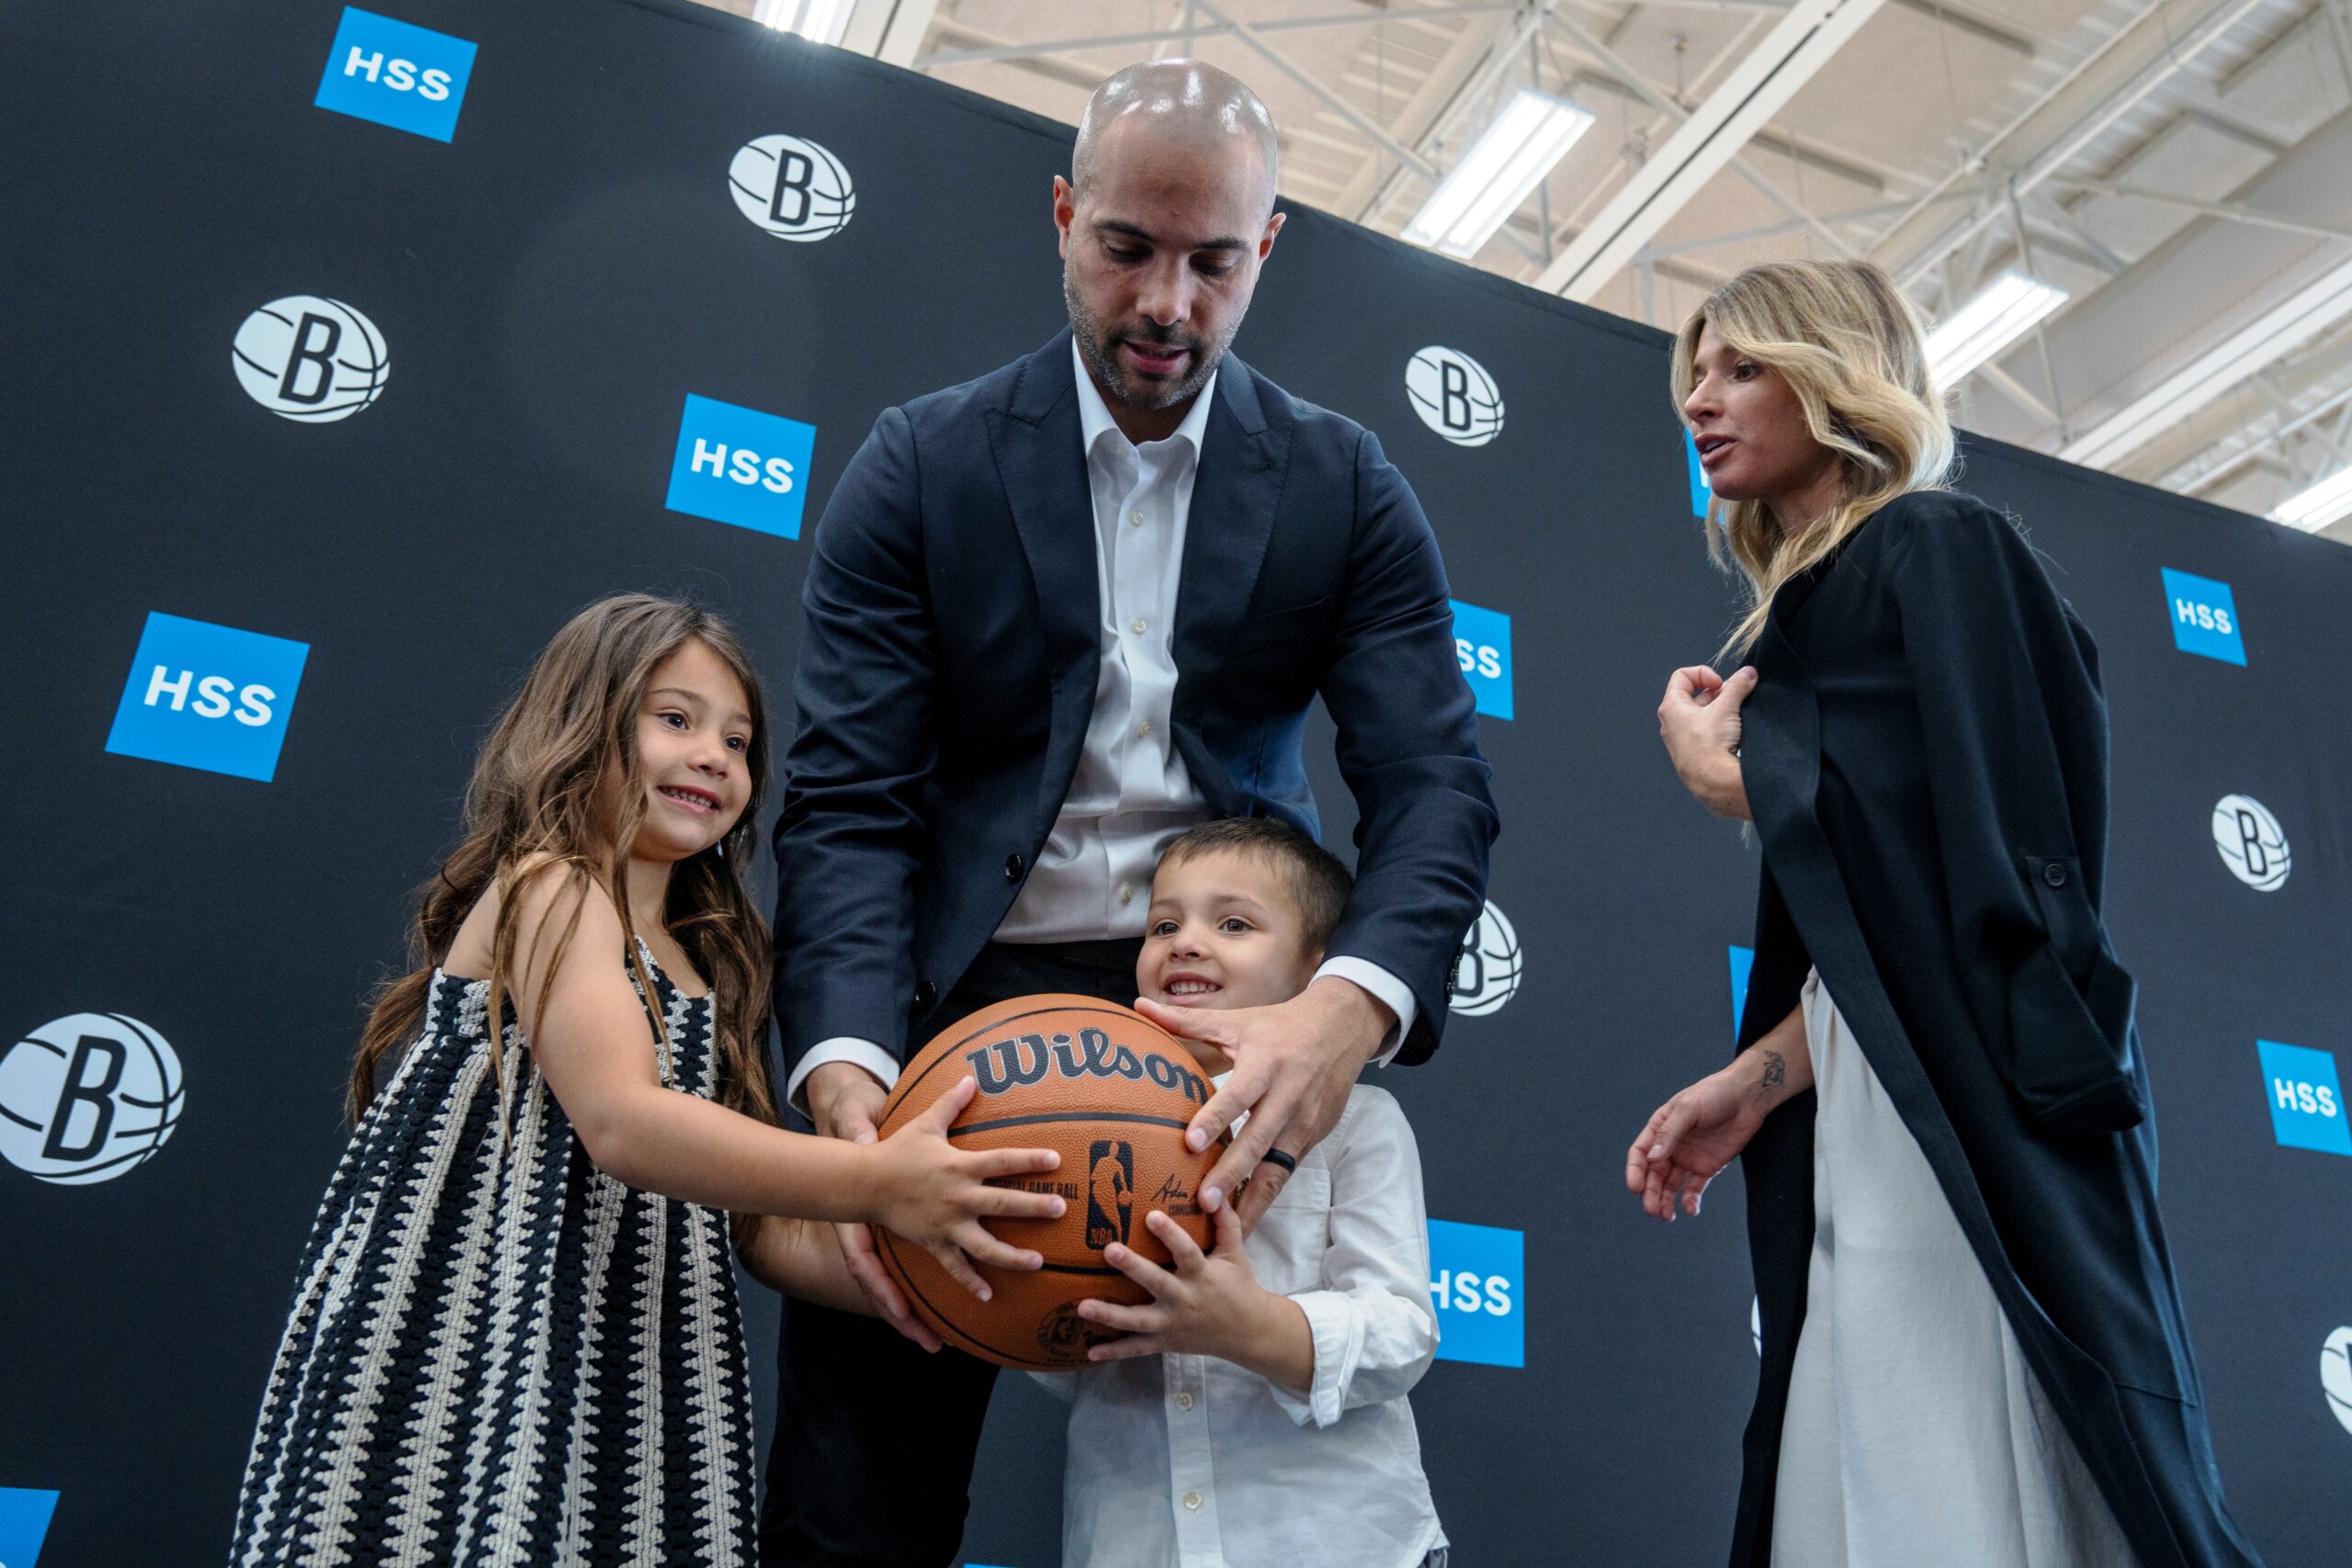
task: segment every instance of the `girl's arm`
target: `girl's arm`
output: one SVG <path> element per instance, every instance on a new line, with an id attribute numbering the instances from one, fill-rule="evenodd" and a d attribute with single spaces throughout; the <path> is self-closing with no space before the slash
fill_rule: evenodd
<path id="1" fill-rule="evenodd" d="M 605 889 L 551 869 L 517 888 L 514 1002 L 541 1072 L 594 1165 L 627 1186 L 732 1212 L 881 1224 L 929 1251 L 961 1282 L 984 1300 L 990 1293 L 966 1255 L 999 1268 L 1034 1269 L 1043 1262 L 1039 1253 L 1008 1247 L 981 1227 L 978 1217 L 1053 1217 L 1065 1206 L 1058 1197 L 986 1185 L 990 1179 L 1052 1170 L 1059 1156 L 1044 1149 L 960 1152 L 945 1142 L 944 1130 L 973 1092 L 969 1079 L 898 1134 L 870 1145 L 796 1134 L 661 1084 L 653 1029 L 625 966 L 625 941 L 617 912 Z M 577 927 L 540 1007 L 555 942 L 577 913 Z"/>
<path id="2" fill-rule="evenodd" d="M 747 1245 L 739 1249 L 739 1258 L 749 1273 L 774 1291 L 841 1311 L 878 1316 L 874 1306 L 849 1271 L 831 1226 L 815 1220 L 761 1215 Z"/>
<path id="3" fill-rule="evenodd" d="M 1655 1112 L 1628 1152 L 1626 1179 L 1629 1190 L 1640 1195 L 1646 1213 L 1671 1222 L 1678 1201 L 1686 1213 L 1697 1216 L 1707 1184 L 1742 1150 L 1769 1114 L 1791 1098 L 1814 1087 L 1813 1072 L 1801 1006 L 1736 1057 L 1731 1065 L 1682 1090 Z"/>

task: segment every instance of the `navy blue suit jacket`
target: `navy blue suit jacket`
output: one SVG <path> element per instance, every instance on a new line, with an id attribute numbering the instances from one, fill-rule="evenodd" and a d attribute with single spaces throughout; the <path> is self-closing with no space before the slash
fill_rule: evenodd
<path id="1" fill-rule="evenodd" d="M 860 1036 L 901 1057 L 949 1020 L 931 1017 L 1005 916 L 1062 807 L 1088 728 L 1100 666 L 1097 547 L 1069 332 L 1034 354 L 978 380 L 887 410 L 845 470 L 819 524 L 803 591 L 805 622 L 794 686 L 798 716 L 775 844 L 779 871 L 775 1001 L 787 1066 L 822 1038 Z M 1172 735 L 1196 788 L 1220 816 L 1273 815 L 1314 834 L 1317 818 L 1300 749 L 1306 710 L 1319 691 L 1337 725 L 1339 765 L 1360 807 L 1358 886 L 1328 952 L 1376 963 L 1412 988 L 1418 1015 L 1398 1060 L 1425 1059 L 1446 1021 L 1449 965 L 1481 907 L 1496 816 L 1469 691 L 1455 659 L 1447 583 L 1434 536 L 1412 492 L 1368 430 L 1295 399 L 1228 355 L 1217 378 L 1190 510 L 1173 630 Z"/>

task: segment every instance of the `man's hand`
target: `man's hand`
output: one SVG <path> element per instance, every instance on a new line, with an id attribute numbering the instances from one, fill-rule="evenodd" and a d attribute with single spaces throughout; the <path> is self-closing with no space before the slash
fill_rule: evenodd
<path id="1" fill-rule="evenodd" d="M 1339 1121 L 1352 1084 L 1396 1021 L 1388 1008 L 1351 981 L 1327 976 L 1287 1002 L 1264 1007 L 1219 1010 L 1167 1006 L 1144 998 L 1136 1005 L 1145 1017 L 1174 1035 L 1217 1046 L 1235 1063 L 1227 1081 L 1194 1116 L 1186 1135 L 1188 1148 L 1203 1151 L 1249 1112 L 1246 1123 L 1204 1182 L 1200 1201 L 1212 1213 L 1239 1189 L 1239 1217 L 1245 1229 L 1252 1227 L 1278 1194 L 1297 1159 L 1320 1142 Z M 1269 1150 L 1285 1157 L 1270 1162 Z"/>
<path id="2" fill-rule="evenodd" d="M 1160 1268 L 1121 1244 L 1105 1248 L 1104 1259 L 1150 1292 L 1151 1302 L 1137 1306 L 1089 1298 L 1078 1303 L 1080 1317 L 1124 1332 L 1126 1337 L 1092 1347 L 1088 1359 L 1096 1363 L 1165 1352 L 1216 1356 L 1303 1394 L 1313 1386 L 1315 1368 L 1313 1333 L 1302 1307 L 1258 1283 L 1245 1250 L 1242 1229 L 1234 1205 L 1223 1205 L 1214 1216 L 1216 1250 L 1207 1256 L 1166 1213 L 1155 1210 L 1147 1216 L 1147 1226 L 1170 1249 L 1173 1269 Z"/>
<path id="3" fill-rule="evenodd" d="M 810 1071 L 801 1087 L 818 1134 L 859 1144 L 873 1144 L 879 1138 L 875 1120 L 888 1100 L 888 1091 L 867 1070 L 847 1060 L 822 1063 Z M 904 1297 L 881 1267 L 868 1225 L 842 1223 L 834 1226 L 841 1252 L 853 1278 L 880 1316 L 927 1351 L 941 1349 L 941 1341 L 915 1317 Z"/>
<path id="4" fill-rule="evenodd" d="M 1700 802 L 1715 816 L 1743 820 L 1751 818 L 1738 752 L 1742 736 L 1741 706 L 1756 686 L 1759 676 L 1754 667 L 1744 667 L 1726 680 L 1704 665 L 1676 670 L 1657 710 L 1661 736 L 1679 777 Z"/>

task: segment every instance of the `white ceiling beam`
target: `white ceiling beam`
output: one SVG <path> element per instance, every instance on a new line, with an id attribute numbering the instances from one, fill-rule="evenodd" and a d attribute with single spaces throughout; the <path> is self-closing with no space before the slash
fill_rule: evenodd
<path id="1" fill-rule="evenodd" d="M 854 0 L 854 9 L 842 36 L 841 48 L 903 67 L 911 66 L 922 48 L 936 11 L 939 0 Z"/>
<path id="2" fill-rule="evenodd" d="M 1589 302 L 1718 173 L 1735 159 L 1750 138 L 1810 80 L 1879 7 L 1883 0 L 1799 0 L 1604 206 L 1538 278 L 1535 287 Z M 1744 169 L 1744 175 L 1782 207 L 1791 205 L 1762 177 Z M 1842 252 L 1851 253 L 1846 242 L 1814 225 Z"/>
<path id="3" fill-rule="evenodd" d="M 1229 20 L 1206 20 L 1191 28 L 1098 35 L 941 51 L 914 58 L 915 69 L 1006 61 L 1047 54 L 1061 54 L 1172 42 L 1191 43 L 1205 38 L 1236 36 L 1237 24 Z M 1341 27 L 1362 27 L 1517 10 L 1521 0 L 1466 0 L 1463 3 L 1357 10 L 1346 13 L 1252 21 L 1246 26 L 1259 34 Z"/>
<path id="4" fill-rule="evenodd" d="M 2143 24 L 2170 10 L 2165 0 L 2154 0 L 2147 9 L 2074 67 L 2048 94 L 2007 124 L 1944 180 L 1946 185 L 1984 172 L 2020 197 L 2052 177 L 2109 127 L 2181 72 L 2249 14 L 2271 0 L 2220 0 L 2185 38 L 2175 39 L 2167 28 L 2143 38 Z M 1976 212 L 1929 239 L 1894 270 L 1899 283 L 1907 289 L 1922 282 L 1948 257 L 2007 216 L 2005 199 L 1984 203 Z M 2045 114 L 2060 118 L 2064 128 L 2030 155 L 1993 161 L 1994 150 Z M 1871 249 L 1873 254 L 1891 250 L 1899 254 L 1918 231 L 1917 217 L 1896 222 Z M 2087 95 L 2092 99 L 2085 108 L 2070 114 L 2076 97 Z"/>

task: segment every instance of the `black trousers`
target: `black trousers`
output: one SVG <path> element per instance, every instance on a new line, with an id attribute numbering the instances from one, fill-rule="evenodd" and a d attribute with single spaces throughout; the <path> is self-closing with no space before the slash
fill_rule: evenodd
<path id="1" fill-rule="evenodd" d="M 777 1427 L 769 1459 L 760 1540 L 762 1568 L 947 1568 L 956 1559 L 967 1510 L 970 1478 L 997 1368 L 952 1348 L 928 1355 L 883 1321 L 786 1299 L 782 1318 Z M 977 1010 L 1017 996 L 1068 991 L 1131 1005 L 1140 939 L 1055 944 L 989 944 L 948 997 L 914 1026 L 916 1041 Z"/>

